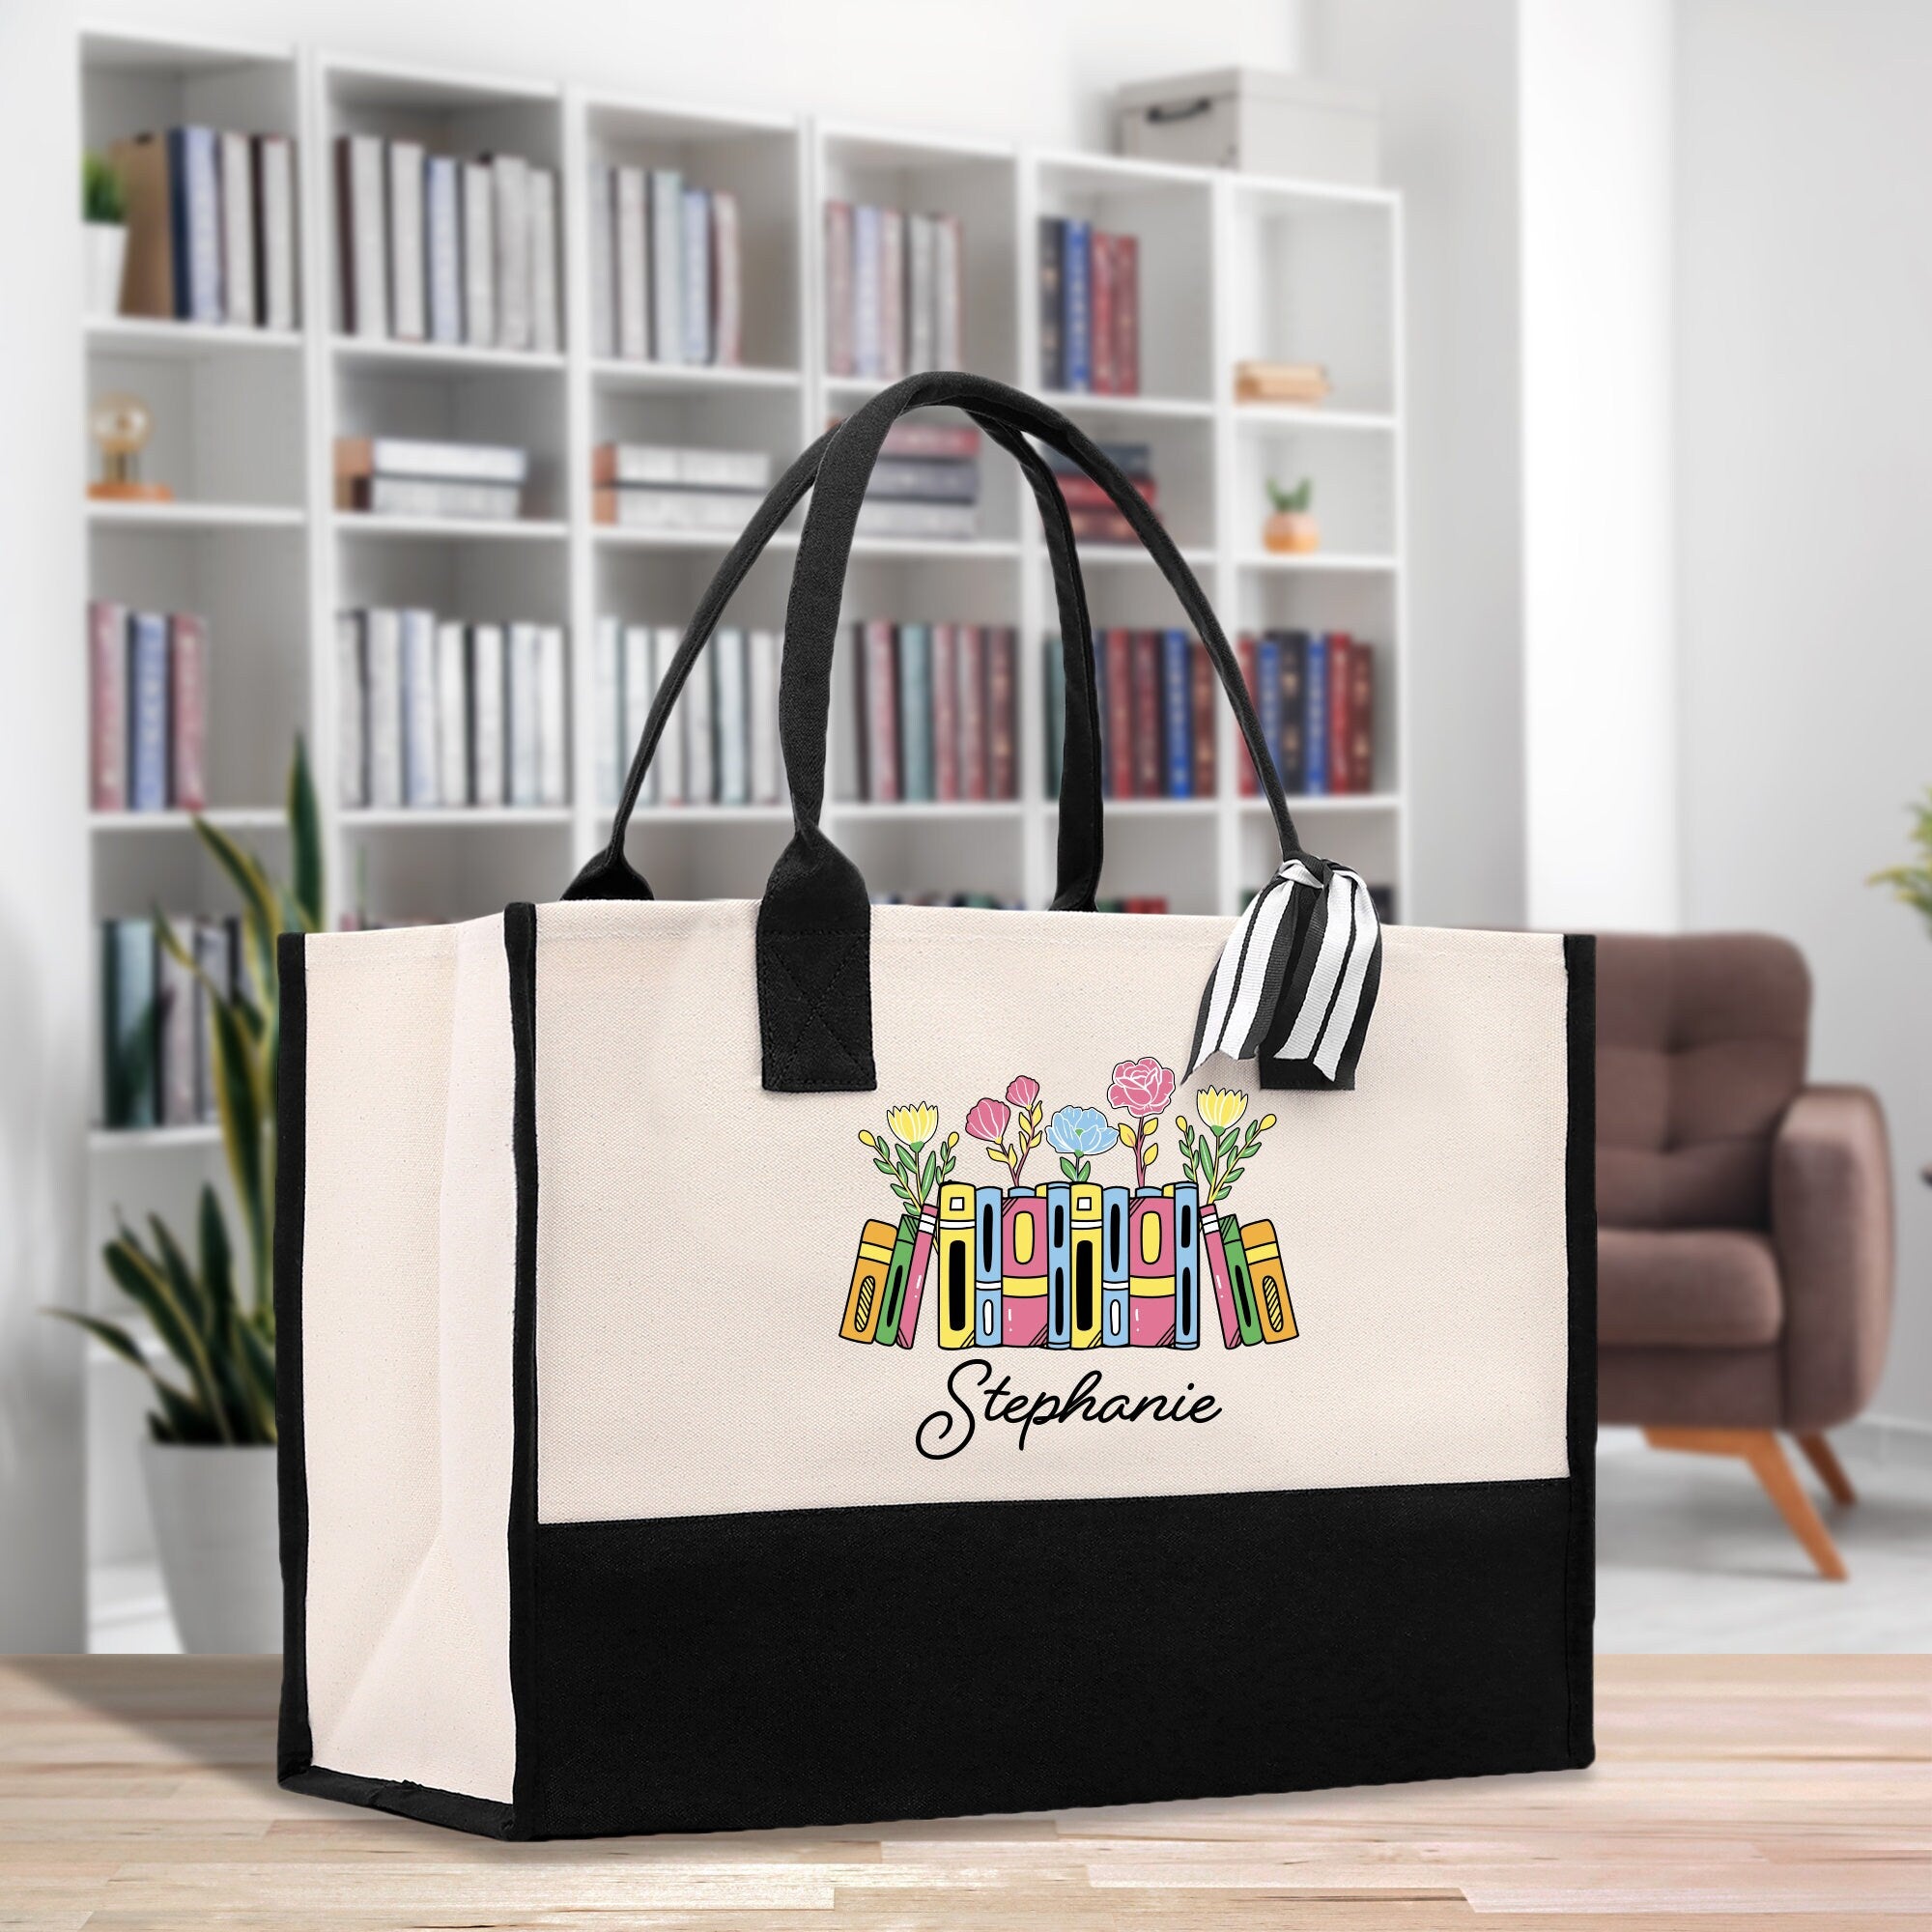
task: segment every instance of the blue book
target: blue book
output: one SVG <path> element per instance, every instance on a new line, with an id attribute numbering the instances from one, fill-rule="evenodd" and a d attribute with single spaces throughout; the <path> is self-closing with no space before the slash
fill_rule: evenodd
<path id="1" fill-rule="evenodd" d="M 1283 729 L 1284 716 L 1282 696 L 1280 641 L 1276 634 L 1269 633 L 1258 638 L 1256 647 L 1256 706 L 1268 756 L 1278 775 L 1282 772 L 1284 760 Z"/>
<path id="2" fill-rule="evenodd" d="M 171 128 L 167 136 L 176 319 L 218 324 L 225 320 L 221 281 L 221 239 L 217 144 L 214 129 L 204 127 Z"/>
<path id="3" fill-rule="evenodd" d="M 163 810 L 169 804 L 169 661 L 167 617 L 159 613 L 139 611 L 130 615 L 128 647 L 129 757 L 128 809 L 136 810 Z"/>
<path id="4" fill-rule="evenodd" d="M 1288 630 L 1278 636 L 1281 660 L 1279 686 L 1282 713 L 1282 753 L 1278 767 L 1284 790 L 1294 795 L 1307 790 L 1305 710 L 1307 633 Z"/>
<path id="5" fill-rule="evenodd" d="M 931 626 L 922 623 L 907 623 L 897 626 L 897 651 L 901 795 L 905 801 L 932 801 L 935 796 L 934 782 Z"/>
<path id="6" fill-rule="evenodd" d="M 1127 1236 L 1130 1192 L 1125 1187 L 1106 1187 L 1103 1192 L 1103 1257 L 1102 1345 L 1109 1348 L 1129 1346 L 1130 1335 L 1130 1295 Z"/>
<path id="7" fill-rule="evenodd" d="M 1304 673 L 1303 751 L 1305 765 L 1305 792 L 1318 796 L 1328 791 L 1328 641 L 1323 634 L 1312 634 L 1307 638 Z"/>
<path id="8" fill-rule="evenodd" d="M 1054 1349 L 1070 1349 L 1072 1340 L 1072 1303 L 1070 1274 L 1070 1185 L 1065 1181 L 1048 1183 L 1043 1190 L 1047 1199 L 1048 1305 L 1047 1347 Z"/>
<path id="9" fill-rule="evenodd" d="M 1165 1189 L 1174 1199 L 1176 1289 L 1174 1347 L 1185 1350 L 1199 1347 L 1201 1328 L 1201 1248 L 1197 1188 L 1194 1182 L 1176 1182 Z"/>
<path id="10" fill-rule="evenodd" d="M 1063 305 L 1062 351 L 1065 389 L 1083 393 L 1092 387 L 1091 224 L 1085 220 L 1068 218 L 1064 226 L 1062 278 Z"/>
<path id="11" fill-rule="evenodd" d="M 686 187 L 683 191 L 682 321 L 683 361 L 688 364 L 707 364 L 712 360 L 710 302 L 711 277 L 710 247 L 710 197 L 703 188 Z"/>
<path id="12" fill-rule="evenodd" d="M 1179 629 L 1169 629 L 1162 634 L 1162 734 L 1165 757 L 1165 790 L 1169 798 L 1184 799 L 1193 796 L 1193 772 L 1192 668 L 1187 633 Z"/>
<path id="13" fill-rule="evenodd" d="M 157 1122 L 156 942 L 154 922 L 148 919 L 122 918 L 103 923 L 105 1123 L 114 1127 L 153 1127 Z"/>
<path id="14" fill-rule="evenodd" d="M 976 1191 L 976 1346 L 986 1348 L 1001 1346 L 1003 1325 L 1002 1283 L 1004 1193 L 998 1186 L 979 1186 Z"/>

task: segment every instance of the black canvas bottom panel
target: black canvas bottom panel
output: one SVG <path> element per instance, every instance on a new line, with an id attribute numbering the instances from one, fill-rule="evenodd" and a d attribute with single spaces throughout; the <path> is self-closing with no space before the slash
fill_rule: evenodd
<path id="1" fill-rule="evenodd" d="M 1573 1593 L 1571 1483 L 1557 1480 L 1224 1495 L 852 1509 L 537 1527 L 535 1695 L 536 1814 L 518 1823 L 543 1836 L 704 1831 L 1025 1810 L 1581 1766 L 1593 1757 L 1587 1686 L 1572 1683 L 1577 1621 L 1590 1611 Z"/>
<path id="2" fill-rule="evenodd" d="M 356 1776 L 318 1766 L 286 1772 L 278 1779 L 284 1788 L 300 1794 L 361 1805 L 404 1817 L 503 1839 L 515 1835 L 511 1805 L 412 1782 Z"/>

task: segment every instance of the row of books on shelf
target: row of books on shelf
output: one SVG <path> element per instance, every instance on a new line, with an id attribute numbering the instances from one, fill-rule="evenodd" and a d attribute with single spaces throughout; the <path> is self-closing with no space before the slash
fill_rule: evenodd
<path id="1" fill-rule="evenodd" d="M 521 516 L 529 469 L 529 452 L 515 446 L 391 437 L 348 436 L 335 439 L 333 464 L 335 507 L 381 516 L 513 521 Z"/>
<path id="2" fill-rule="evenodd" d="M 90 803 L 95 811 L 203 810 L 207 802 L 206 766 L 209 657 L 207 625 L 200 616 L 131 610 L 120 603 L 97 599 L 88 606 L 90 695 Z"/>
<path id="3" fill-rule="evenodd" d="M 689 185 L 679 170 L 594 165 L 589 176 L 590 333 L 594 356 L 677 364 L 736 366 L 742 359 L 742 271 L 739 205 L 734 193 Z"/>
<path id="4" fill-rule="evenodd" d="M 1140 545 L 1141 539 L 1102 486 L 1070 459 L 1054 450 L 1043 451 L 1067 508 L 1070 526 L 1077 541 L 1084 543 Z M 1102 442 L 1098 446 L 1126 475 L 1157 519 L 1159 512 L 1159 486 L 1153 472 L 1151 446 L 1145 442 Z"/>
<path id="5" fill-rule="evenodd" d="M 1237 654 L 1270 756 L 1286 792 L 1299 795 L 1363 794 L 1375 790 L 1376 684 L 1374 646 L 1343 631 L 1279 630 L 1239 638 Z M 1243 748 L 1237 760 L 1240 790 L 1246 796 L 1260 793 L 1259 778 Z"/>
<path id="6" fill-rule="evenodd" d="M 240 967 L 238 921 L 183 915 L 164 922 L 172 945 L 163 942 L 163 923 L 153 917 L 115 918 L 100 922 L 99 958 L 102 1026 L 103 1123 L 112 1128 L 176 1127 L 213 1122 L 217 1118 L 210 984 L 226 996 L 234 989 Z"/>
<path id="7" fill-rule="evenodd" d="M 856 798 L 871 803 L 1008 801 L 1017 797 L 1017 632 L 1009 626 L 862 620 L 851 625 L 855 676 Z"/>
<path id="8" fill-rule="evenodd" d="M 288 137 L 185 125 L 111 143 L 108 159 L 125 191 L 128 235 L 119 307 L 126 315 L 287 330 L 296 327 L 298 304 L 295 149 Z"/>
<path id="9" fill-rule="evenodd" d="M 559 215 L 556 173 L 515 154 L 467 157 L 431 152 L 419 141 L 345 133 L 334 143 L 341 327 L 354 337 L 553 354 L 561 348 L 558 257 Z"/>
<path id="10" fill-rule="evenodd" d="M 693 665 L 656 750 L 639 801 L 646 806 L 777 805 L 785 795 L 777 719 L 781 637 L 774 630 L 721 627 Z M 614 807 L 653 703 L 683 637 L 680 628 L 631 623 L 608 615 L 598 620 L 594 639 L 592 714 L 597 733 L 593 777 L 594 798 L 603 809 Z"/>
<path id="11" fill-rule="evenodd" d="M 1085 219 L 1041 216 L 1038 226 L 1038 324 L 1041 383 L 1048 389 L 1131 396 L 1140 392 L 1139 243 L 1136 237 L 1103 232 Z"/>
<path id="12" fill-rule="evenodd" d="M 561 807 L 568 803 L 568 705 L 564 629 L 548 623 L 444 620 L 428 609 L 362 609 L 338 612 L 338 800 L 347 809 Z"/>
<path id="13" fill-rule="evenodd" d="M 1212 798 L 1216 789 L 1216 679 L 1204 646 L 1181 630 L 1104 629 L 1094 632 L 1096 700 L 1101 725 L 1102 795 L 1112 798 Z M 1065 717 L 1065 684 L 1063 646 L 1058 636 L 1049 639 L 1044 652 L 1046 795 L 1059 795 Z"/>
<path id="14" fill-rule="evenodd" d="M 964 234 L 960 218 L 950 213 L 923 213 L 829 199 L 824 206 L 824 282 L 827 368 L 831 375 L 894 381 L 917 370 L 962 368 Z"/>

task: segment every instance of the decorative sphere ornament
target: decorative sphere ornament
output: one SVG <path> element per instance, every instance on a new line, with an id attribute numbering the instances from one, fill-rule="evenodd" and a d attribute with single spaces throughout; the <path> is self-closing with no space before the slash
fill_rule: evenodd
<path id="1" fill-rule="evenodd" d="M 88 491 L 96 499 L 163 501 L 172 499 L 172 490 L 164 484 L 142 482 L 139 473 L 140 454 L 152 437 L 154 425 L 152 412 L 143 400 L 131 393 L 116 392 L 98 397 L 89 411 L 88 431 L 101 451 L 101 476 Z"/>

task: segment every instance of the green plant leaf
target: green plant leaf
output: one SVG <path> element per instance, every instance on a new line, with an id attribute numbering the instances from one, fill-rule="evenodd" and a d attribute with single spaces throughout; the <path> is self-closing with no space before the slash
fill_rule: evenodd
<path id="1" fill-rule="evenodd" d="M 266 1301 L 269 1275 L 268 1261 L 272 1210 L 264 1173 L 263 1111 L 258 1092 L 258 1078 L 242 1020 L 233 1003 L 220 1002 L 210 1005 L 214 1028 L 214 1066 L 218 1114 L 229 1166 L 248 1234 L 257 1307 Z"/>
<path id="2" fill-rule="evenodd" d="M 298 733 L 289 780 L 287 810 L 291 837 L 292 869 L 291 895 L 303 931 L 322 931 L 325 921 L 325 892 L 324 862 L 319 810 L 303 737 Z"/>
<path id="3" fill-rule="evenodd" d="M 243 953 L 258 1005 L 266 1011 L 275 1000 L 274 946 L 282 923 L 277 895 L 258 860 L 219 828 L 198 814 L 193 821 L 198 836 L 231 881 L 242 902 Z"/>
<path id="4" fill-rule="evenodd" d="M 105 1263 L 116 1283 L 148 1317 L 161 1342 L 186 1373 L 200 1404 L 223 1440 L 227 1437 L 217 1417 L 220 1406 L 213 1373 L 201 1339 L 161 1265 L 148 1255 L 133 1233 L 125 1230 L 102 1250 Z"/>
<path id="5" fill-rule="evenodd" d="M 240 1321 L 237 1328 L 240 1356 L 252 1392 L 256 1433 L 261 1442 L 271 1443 L 278 1439 L 276 1417 L 276 1380 L 274 1355 L 268 1340 L 246 1321 Z"/>

